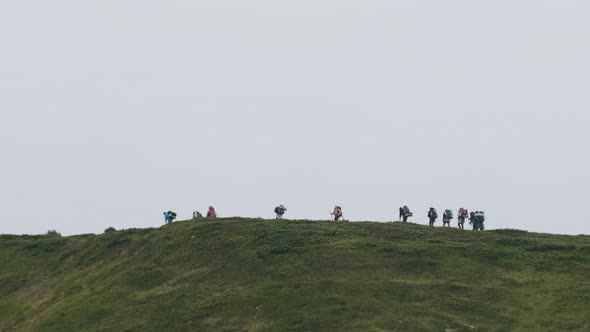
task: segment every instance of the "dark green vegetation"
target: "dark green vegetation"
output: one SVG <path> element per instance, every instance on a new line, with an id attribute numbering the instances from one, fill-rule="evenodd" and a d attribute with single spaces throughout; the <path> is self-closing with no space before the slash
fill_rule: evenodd
<path id="1" fill-rule="evenodd" d="M 0 331 L 284 331 L 288 330 L 425 331 L 590 331 L 590 237 L 536 234 L 512 230 L 493 231 L 480 233 L 396 223 L 339 223 L 299 221 L 270 221 L 246 219 L 230 219 L 213 222 L 180 222 L 157 229 L 140 229 L 67 237 L 52 234 L 44 236 L 0 236 Z"/>

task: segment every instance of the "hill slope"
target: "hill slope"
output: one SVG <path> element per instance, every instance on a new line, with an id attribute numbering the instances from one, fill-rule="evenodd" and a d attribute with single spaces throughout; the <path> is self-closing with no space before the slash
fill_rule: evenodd
<path id="1" fill-rule="evenodd" d="M 373 330 L 396 331 L 433 330 L 479 331 L 544 330 L 590 330 L 590 236 L 562 236 L 510 231 L 472 232 L 396 223 L 341 223 L 298 221 L 270 221 L 246 219 L 230 219 L 213 222 L 181 222 L 155 229 L 141 229 L 68 237 L 4 235 L 0 237 L 0 331 L 196 331 Z"/>

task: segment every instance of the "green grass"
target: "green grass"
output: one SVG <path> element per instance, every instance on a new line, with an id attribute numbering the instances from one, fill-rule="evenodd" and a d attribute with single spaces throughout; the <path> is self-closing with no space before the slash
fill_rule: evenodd
<path id="1" fill-rule="evenodd" d="M 514 230 L 475 232 L 397 223 L 345 223 L 298 221 L 270 221 L 254 219 L 226 219 L 213 222 L 180 222 L 157 229 L 134 229 L 103 234 L 60 237 L 56 234 L 44 236 L 0 236 L 0 331 L 324 331 L 581 331 L 590 331 L 590 237 L 537 234 Z"/>

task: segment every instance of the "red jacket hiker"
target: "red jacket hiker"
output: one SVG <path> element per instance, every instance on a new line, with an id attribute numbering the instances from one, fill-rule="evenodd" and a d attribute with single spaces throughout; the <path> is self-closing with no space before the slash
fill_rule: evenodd
<path id="1" fill-rule="evenodd" d="M 216 213 L 215 209 L 211 206 L 210 206 L 207 214 L 207 218 L 215 219 L 216 217 Z"/>

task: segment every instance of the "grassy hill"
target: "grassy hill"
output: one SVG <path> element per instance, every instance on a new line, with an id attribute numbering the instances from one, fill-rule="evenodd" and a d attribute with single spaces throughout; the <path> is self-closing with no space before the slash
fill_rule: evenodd
<path id="1" fill-rule="evenodd" d="M 66 237 L 0 235 L 0 331 L 284 331 L 288 330 L 407 331 L 590 331 L 590 237 L 536 234 L 513 230 L 493 231 L 481 233 L 397 223 L 341 223 L 301 221 L 270 221 L 251 219 L 227 219 L 214 222 L 181 222 L 155 229 L 136 229 L 103 234 Z"/>

